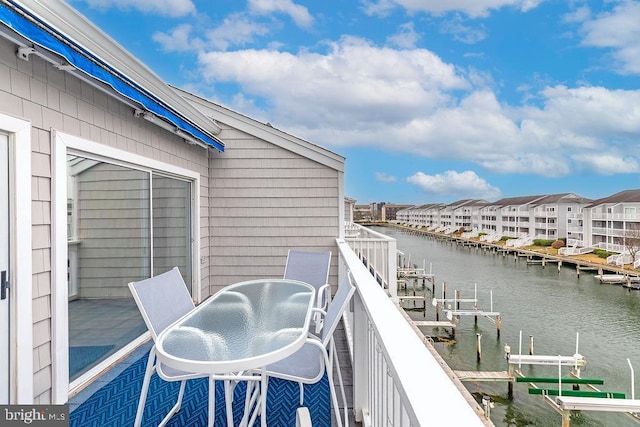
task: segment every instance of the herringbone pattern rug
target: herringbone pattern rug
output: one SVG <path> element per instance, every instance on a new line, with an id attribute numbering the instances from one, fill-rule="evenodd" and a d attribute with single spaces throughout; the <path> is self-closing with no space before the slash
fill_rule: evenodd
<path id="1" fill-rule="evenodd" d="M 119 427 L 132 426 L 134 422 L 147 360 L 146 355 L 127 368 L 112 381 L 94 394 L 70 414 L 70 427 Z M 299 389 L 297 383 L 273 378 L 269 380 L 267 404 L 267 424 L 271 427 L 284 427 L 295 426 L 295 412 L 299 402 Z M 208 385 L 207 379 L 188 380 L 180 411 L 172 417 L 167 426 L 176 427 L 207 426 L 207 415 Z M 180 383 L 167 383 L 154 374 L 150 384 L 143 420 L 143 426 L 157 426 L 176 401 Z M 331 411 L 328 381 L 326 375 L 319 383 L 305 386 L 305 405 L 309 408 L 314 426 L 331 427 Z M 223 386 L 221 382 L 216 381 L 216 426 L 226 427 Z M 240 383 L 236 388 L 234 394 L 234 419 L 237 426 L 241 418 L 244 402 L 245 383 Z"/>

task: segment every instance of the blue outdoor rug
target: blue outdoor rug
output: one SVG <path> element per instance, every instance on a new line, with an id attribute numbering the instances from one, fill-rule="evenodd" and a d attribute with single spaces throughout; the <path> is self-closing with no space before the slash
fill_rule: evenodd
<path id="1" fill-rule="evenodd" d="M 97 427 L 119 427 L 132 426 L 134 422 L 143 381 L 148 354 L 127 368 L 118 376 L 95 393 L 70 414 L 70 427 Z M 295 414 L 299 401 L 299 385 L 294 382 L 271 378 L 269 382 L 267 401 L 267 426 L 272 427 L 284 427 L 295 426 Z M 188 380 L 180 411 L 174 415 L 167 425 L 172 427 L 207 426 L 208 379 Z M 156 426 L 169 411 L 176 401 L 180 382 L 165 382 L 154 373 L 150 384 L 142 422 L 142 426 Z M 328 381 L 326 374 L 318 384 L 305 385 L 304 403 L 309 409 L 314 426 L 331 427 L 331 410 Z M 226 421 L 223 385 L 221 381 L 216 381 L 216 417 L 215 426 L 226 427 Z M 233 408 L 235 425 L 239 425 L 244 407 L 245 383 L 240 382 L 234 392 L 234 403 Z"/>

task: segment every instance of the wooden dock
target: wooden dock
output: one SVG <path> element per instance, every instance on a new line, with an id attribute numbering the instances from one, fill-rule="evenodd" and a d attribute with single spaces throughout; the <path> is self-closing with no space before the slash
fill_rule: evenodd
<path id="1" fill-rule="evenodd" d="M 438 327 L 455 328 L 456 326 L 455 322 L 449 321 L 413 321 L 414 324 L 419 327 Z"/>
<path id="2" fill-rule="evenodd" d="M 460 371 L 456 370 L 455 373 L 458 378 L 462 381 L 487 382 L 510 381 L 514 381 L 514 377 L 509 375 L 508 371 Z"/>

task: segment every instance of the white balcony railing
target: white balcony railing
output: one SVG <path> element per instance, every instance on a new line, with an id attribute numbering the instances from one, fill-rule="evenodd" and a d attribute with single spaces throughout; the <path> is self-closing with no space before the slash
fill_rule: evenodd
<path id="1" fill-rule="evenodd" d="M 591 217 L 594 220 L 616 220 L 620 221 L 624 220 L 637 222 L 640 221 L 640 212 L 626 213 L 610 213 L 596 212 L 592 210 Z"/>
<path id="2" fill-rule="evenodd" d="M 397 298 L 397 245 L 396 240 L 387 236 L 356 224 L 350 225 L 351 237 L 347 236 L 345 239 L 355 253 L 362 262 L 374 276 L 376 280 L 393 298 Z M 355 229 L 357 229 L 357 237 L 355 234 Z"/>
<path id="3" fill-rule="evenodd" d="M 604 242 L 600 242 L 592 246 L 594 247 L 612 252 L 616 252 L 621 253 L 625 251 L 627 249 L 623 246 L 625 245 L 617 244 L 613 244 Z"/>
<path id="4" fill-rule="evenodd" d="M 592 234 L 597 234 L 604 235 L 621 237 L 625 235 L 625 230 L 619 229 L 610 228 L 596 227 L 592 227 Z"/>
<path id="5" fill-rule="evenodd" d="M 367 427 L 389 426 L 404 427 L 439 425 L 444 419 L 449 426 L 492 426 L 491 421 L 485 420 L 480 407 L 458 381 L 451 378 L 407 320 L 397 305 L 379 283 L 379 278 L 385 276 L 372 270 L 371 263 L 365 266 L 362 257 L 351 248 L 356 245 L 360 254 L 370 253 L 366 259 L 381 261 L 372 255 L 381 252 L 380 243 L 377 239 L 365 238 L 361 242 L 337 240 L 340 263 L 339 270 L 341 275 L 350 274 L 357 289 L 350 309 L 345 315 L 345 325 L 353 370 L 353 402 L 355 419 Z M 395 244 L 390 244 L 388 236 L 386 249 L 393 252 L 387 254 L 387 259 L 395 259 Z"/>

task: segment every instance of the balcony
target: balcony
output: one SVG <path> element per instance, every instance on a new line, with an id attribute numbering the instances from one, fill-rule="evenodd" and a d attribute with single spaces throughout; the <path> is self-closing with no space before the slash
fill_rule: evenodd
<path id="1" fill-rule="evenodd" d="M 593 227 L 592 230 L 592 234 L 605 235 L 611 236 L 622 237 L 625 235 L 625 230 L 619 229 L 610 228 L 598 227 Z"/>
<path id="2" fill-rule="evenodd" d="M 357 290 L 351 305 L 343 320 L 344 330 L 340 331 L 342 350 L 339 360 L 348 391 L 351 422 L 367 426 L 409 426 L 438 425 L 445 413 L 448 425 L 481 426 L 493 426 L 491 422 L 485 418 L 481 408 L 452 372 L 443 367 L 437 353 L 411 325 L 396 303 L 396 260 L 397 250 L 395 240 L 360 226 L 353 226 L 346 240 L 336 240 L 340 276 L 350 274 Z M 97 392 L 77 408 L 73 400 L 79 403 L 81 399 L 72 400 L 71 426 L 132 424 L 144 370 L 145 354 L 149 347 L 148 343 L 133 351 L 133 358 L 117 365 L 88 388 L 85 396 L 101 386 L 110 392 Z M 197 417 L 188 421 L 194 425 L 206 419 L 206 389 L 193 380 L 194 385 L 187 387 L 183 409 L 173 417 Z M 291 387 L 278 383 L 275 379 L 270 381 L 269 393 L 279 393 L 275 400 L 294 411 L 298 401 L 297 384 Z M 311 391 L 312 415 L 319 425 L 329 425 L 330 411 L 322 394 Z M 167 389 L 159 393 L 154 406 L 148 405 L 147 412 L 163 412 L 157 405 L 171 405 L 176 394 Z M 223 399 L 217 399 L 220 420 L 223 415 Z M 294 417 L 290 421 L 282 425 L 295 425 Z M 93 422 L 84 418 L 91 414 Z M 168 425 L 180 425 L 178 420 Z M 88 411 L 86 405 L 94 405 Z"/>
<path id="3" fill-rule="evenodd" d="M 592 211 L 591 216 L 592 220 L 623 220 L 636 222 L 640 222 L 640 212 L 628 213 L 608 213 L 598 212 Z"/>
<path id="4" fill-rule="evenodd" d="M 553 210 L 540 209 L 536 208 L 535 210 L 534 208 L 534 217 L 538 218 L 554 218 L 558 217 L 558 215 L 557 211 Z"/>

